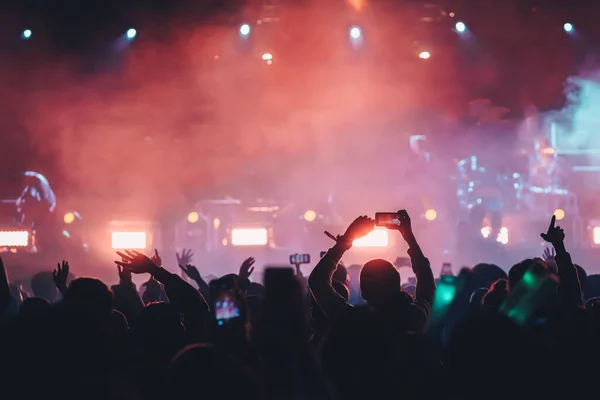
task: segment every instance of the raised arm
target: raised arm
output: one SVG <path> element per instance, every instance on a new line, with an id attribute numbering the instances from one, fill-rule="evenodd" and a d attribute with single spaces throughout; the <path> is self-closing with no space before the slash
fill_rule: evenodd
<path id="1" fill-rule="evenodd" d="M 424 255 L 417 241 L 413 232 L 410 218 L 406 210 L 400 210 L 398 214 L 400 222 L 396 229 L 399 230 L 409 247 L 408 254 L 411 259 L 412 268 L 417 280 L 417 284 L 415 290 L 415 299 L 420 305 L 424 306 L 428 314 L 432 304 L 436 286 L 435 279 L 432 272 L 429 261 Z"/>
<path id="2" fill-rule="evenodd" d="M 366 235 L 374 229 L 374 221 L 370 218 L 364 216 L 356 219 L 348 228 L 343 236 L 339 236 L 336 243 L 324 256 L 315 267 L 309 277 L 308 282 L 309 288 L 315 300 L 321 309 L 330 320 L 334 319 L 346 312 L 352 307 L 334 289 L 332 285 L 332 278 L 336 268 L 343 255 L 352 245 L 353 241 Z"/>
<path id="3" fill-rule="evenodd" d="M 577 270 L 573 263 L 570 255 L 567 251 L 564 243 L 565 235 L 564 231 L 560 226 L 556 226 L 556 217 L 553 216 L 549 227 L 546 233 L 542 233 L 541 236 L 546 242 L 551 243 L 555 250 L 556 254 L 555 258 L 558 271 L 559 281 L 559 295 L 563 305 L 569 307 L 578 307 L 583 306 L 582 293 Z"/>

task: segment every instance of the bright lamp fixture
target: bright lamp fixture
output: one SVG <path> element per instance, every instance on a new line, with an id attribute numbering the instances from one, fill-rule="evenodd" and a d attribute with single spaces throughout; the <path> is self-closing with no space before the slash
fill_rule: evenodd
<path id="1" fill-rule="evenodd" d="M 147 236 L 145 232 L 112 232 L 112 249 L 135 249 L 139 250 L 147 248 Z"/>
<path id="2" fill-rule="evenodd" d="M 353 242 L 353 246 L 358 247 L 387 247 L 389 242 L 388 229 L 375 229 L 363 238 L 358 239 Z"/>
<path id="3" fill-rule="evenodd" d="M 268 234 L 267 229 L 263 228 L 236 228 L 231 230 L 231 244 L 234 246 L 262 246 L 267 245 L 268 241 Z"/>
<path id="4" fill-rule="evenodd" d="M 29 231 L 0 231 L 0 247 L 24 247 L 28 246 L 29 242 Z"/>

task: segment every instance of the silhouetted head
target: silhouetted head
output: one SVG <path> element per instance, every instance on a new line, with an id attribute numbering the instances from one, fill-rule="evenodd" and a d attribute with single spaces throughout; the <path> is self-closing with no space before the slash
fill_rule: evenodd
<path id="1" fill-rule="evenodd" d="M 208 344 L 194 344 L 183 349 L 173 358 L 167 375 L 168 397 L 173 398 L 187 398 L 194 393 L 201 393 L 202 398 L 211 398 L 223 400 L 232 399 L 237 400 L 241 399 L 250 400 L 257 398 L 256 387 L 245 373 L 243 366 L 239 361 L 216 347 Z"/>
<path id="2" fill-rule="evenodd" d="M 155 302 L 147 305 L 140 313 L 135 322 L 133 330 L 136 336 L 146 338 L 148 343 L 154 342 L 157 346 L 165 341 L 170 344 L 173 338 L 177 343 L 184 334 L 184 328 L 181 319 L 181 315 L 175 307 L 171 303 Z"/>
<path id="3" fill-rule="evenodd" d="M 362 297 L 371 305 L 375 305 L 387 301 L 391 296 L 400 292 L 401 285 L 399 272 L 389 261 L 381 259 L 374 259 L 365 263 L 362 268 L 360 274 L 360 285 Z"/>
<path id="4" fill-rule="evenodd" d="M 506 299 L 508 296 L 508 283 L 505 279 L 501 279 L 496 281 L 485 295 L 482 300 L 482 304 L 486 306 L 491 307 L 495 309 L 499 309 L 501 305 Z"/>
<path id="5" fill-rule="evenodd" d="M 343 264 L 339 263 L 337 266 L 335 271 L 333 275 L 333 279 L 337 281 L 342 283 L 347 286 L 349 284 L 349 280 L 350 278 L 348 272 L 346 268 Z"/>
<path id="6" fill-rule="evenodd" d="M 67 311 L 73 312 L 91 317 L 93 319 L 101 319 L 109 322 L 112 315 L 113 307 L 113 294 L 105 283 L 98 279 L 86 277 L 73 280 L 69 286 L 64 298 L 64 305 Z"/>
<path id="7" fill-rule="evenodd" d="M 533 259 L 526 259 L 519 263 L 514 265 L 509 271 L 508 278 L 508 284 L 509 290 L 514 288 L 521 280 L 527 271 L 533 270 L 534 268 L 538 268 L 550 271 L 550 268 L 546 262 L 539 258 Z"/>

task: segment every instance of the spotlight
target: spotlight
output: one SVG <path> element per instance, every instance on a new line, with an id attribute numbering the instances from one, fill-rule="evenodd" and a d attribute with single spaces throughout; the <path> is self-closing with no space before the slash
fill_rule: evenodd
<path id="1" fill-rule="evenodd" d="M 565 218 L 565 211 L 561 209 L 556 209 L 553 215 L 557 218 L 555 219 L 559 221 L 562 220 Z"/>
<path id="2" fill-rule="evenodd" d="M 563 26 L 564 31 L 568 33 L 570 33 L 572 32 L 574 28 L 572 24 L 567 22 Z"/>
<path id="3" fill-rule="evenodd" d="M 502 227 L 497 237 L 497 242 L 503 244 L 508 244 L 509 240 L 509 235 L 508 230 L 506 227 Z"/>
<path id="4" fill-rule="evenodd" d="M 0 231 L 0 247 L 24 247 L 28 246 L 29 242 L 29 231 Z"/>
<path id="5" fill-rule="evenodd" d="M 240 26 L 239 31 L 240 35 L 245 36 L 249 35 L 249 34 L 251 30 L 250 26 L 248 24 L 244 24 Z"/>
<path id="6" fill-rule="evenodd" d="M 112 240 L 112 249 L 132 249 L 141 250 L 147 248 L 147 236 L 145 232 L 112 232 L 111 238 Z"/>
<path id="7" fill-rule="evenodd" d="M 187 217 L 187 221 L 190 223 L 194 223 L 198 222 L 200 217 L 198 212 L 190 212 Z"/>
<path id="8" fill-rule="evenodd" d="M 462 22 L 458 22 L 455 24 L 455 28 L 458 33 L 464 33 L 466 30 L 466 25 Z"/>
<path id="9" fill-rule="evenodd" d="M 426 220 L 430 221 L 434 221 L 437 217 L 437 213 L 436 210 L 432 209 L 428 209 L 425 213 L 425 216 Z"/>
<path id="10" fill-rule="evenodd" d="M 76 218 L 75 214 L 73 212 L 69 212 L 64 215 L 63 220 L 65 224 L 70 224 L 74 222 Z"/>
<path id="11" fill-rule="evenodd" d="M 273 59 L 273 57 L 271 53 L 265 53 L 262 55 L 262 59 L 266 61 L 269 61 Z"/>
<path id="12" fill-rule="evenodd" d="M 428 59 L 432 56 L 431 55 L 428 51 L 423 51 L 419 53 L 418 57 L 421 59 L 427 60 Z"/>
<path id="13" fill-rule="evenodd" d="M 134 28 L 127 30 L 126 35 L 127 39 L 131 40 L 135 38 L 137 34 L 137 32 Z"/>
<path id="14" fill-rule="evenodd" d="M 32 31 L 29 29 L 25 29 L 22 33 L 22 38 L 25 39 L 29 39 L 32 35 Z"/>
<path id="15" fill-rule="evenodd" d="M 593 240 L 594 244 L 599 245 L 600 245 L 600 227 L 594 227 L 593 230 Z"/>
<path id="16" fill-rule="evenodd" d="M 307 210 L 304 214 L 304 219 L 308 222 L 312 222 L 316 219 L 317 215 L 315 211 L 313 210 Z"/>
<path id="17" fill-rule="evenodd" d="M 267 229 L 263 228 L 236 228 L 231 230 L 231 244 L 234 246 L 263 246 L 267 245 L 268 241 L 268 233 Z"/>
<path id="18" fill-rule="evenodd" d="M 491 234 L 491 227 L 487 226 L 481 229 L 481 233 L 484 238 L 488 238 Z"/>
<path id="19" fill-rule="evenodd" d="M 360 28 L 359 28 L 355 26 L 350 29 L 349 34 L 352 39 L 356 40 L 360 38 L 362 34 Z"/>
<path id="20" fill-rule="evenodd" d="M 353 242 L 353 246 L 358 247 L 387 247 L 389 242 L 388 231 L 387 229 L 376 229 L 371 231 L 368 235 L 362 238 L 358 239 Z"/>

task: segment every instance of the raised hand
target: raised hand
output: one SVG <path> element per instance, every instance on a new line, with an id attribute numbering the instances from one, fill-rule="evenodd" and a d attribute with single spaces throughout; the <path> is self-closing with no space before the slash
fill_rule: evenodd
<path id="1" fill-rule="evenodd" d="M 550 225 L 546 233 L 541 233 L 541 237 L 547 242 L 552 244 L 555 248 L 558 244 L 559 246 L 563 244 L 565 238 L 565 234 L 563 229 L 559 226 L 555 226 L 556 222 L 556 216 L 553 215 L 551 220 Z"/>
<path id="2" fill-rule="evenodd" d="M 192 263 L 194 254 L 192 253 L 191 249 L 183 249 L 181 253 L 182 254 L 180 254 L 176 252 L 177 262 L 177 264 L 181 266 L 183 265 L 187 265 Z"/>
<path id="3" fill-rule="evenodd" d="M 351 242 L 357 239 L 359 239 L 369 234 L 374 229 L 375 225 L 375 220 L 366 216 L 360 216 L 353 221 L 347 229 L 343 236 L 345 240 L 347 240 Z"/>
<path id="4" fill-rule="evenodd" d="M 197 268 L 194 266 L 190 264 L 186 264 L 185 266 L 182 264 L 178 264 L 179 266 L 188 277 L 192 280 L 196 282 L 200 281 L 202 279 L 200 274 Z"/>
<path id="5" fill-rule="evenodd" d="M 122 284 L 132 283 L 132 275 L 131 271 L 129 267 L 125 267 L 121 265 L 117 264 L 117 266 L 120 282 Z M 129 264 L 128 260 L 126 258 L 122 258 L 122 262 L 125 263 Z"/>
<path id="6" fill-rule="evenodd" d="M 64 294 L 67 288 L 67 280 L 69 272 L 70 267 L 67 261 L 63 260 L 61 266 L 61 263 L 57 263 L 57 269 L 53 269 L 53 279 L 56 286 L 60 292 Z"/>
<path id="7" fill-rule="evenodd" d="M 555 272 L 557 269 L 556 259 L 556 254 L 554 248 L 548 247 L 546 247 L 542 255 L 543 260 L 547 262 L 552 268 Z"/>
<path id="8" fill-rule="evenodd" d="M 125 253 L 118 251 L 117 253 L 124 261 L 115 261 L 115 264 L 130 270 L 131 272 L 136 274 L 147 273 L 151 273 L 159 267 L 150 259 L 150 258 L 143 254 L 135 250 L 126 250 Z"/>
<path id="9" fill-rule="evenodd" d="M 151 259 L 154 263 L 155 264 L 160 267 L 164 264 L 162 264 L 162 259 L 159 254 L 157 249 L 156 248 L 154 254 L 151 258 Z"/>
<path id="10" fill-rule="evenodd" d="M 239 277 L 243 279 L 249 279 L 250 276 L 254 270 L 254 266 L 255 260 L 252 256 L 243 261 L 242 265 L 240 266 L 239 273 Z"/>

